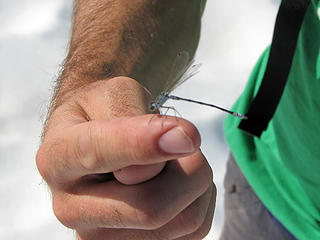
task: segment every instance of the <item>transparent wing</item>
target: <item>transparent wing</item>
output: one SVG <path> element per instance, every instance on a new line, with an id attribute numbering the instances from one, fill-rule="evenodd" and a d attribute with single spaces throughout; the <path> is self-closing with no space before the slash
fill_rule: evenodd
<path id="1" fill-rule="evenodd" d="M 174 86 L 172 90 L 173 90 L 182 84 L 186 81 L 194 76 L 198 73 L 199 73 L 200 67 L 203 65 L 201 64 L 194 64 L 195 61 L 193 59 L 192 64 L 193 65 L 188 66 L 186 70 L 182 76 L 181 77 L 177 84 Z"/>
<path id="2" fill-rule="evenodd" d="M 163 90 L 167 92 L 171 92 L 175 87 L 179 85 L 179 81 L 186 69 L 190 62 L 190 56 L 188 52 L 186 51 L 182 51 L 178 53 L 177 54 L 171 67 L 171 70 L 169 75 L 164 86 L 164 88 Z"/>
<path id="3" fill-rule="evenodd" d="M 169 92 L 173 91 L 173 90 L 192 77 L 198 73 L 201 66 L 201 64 L 195 64 L 195 61 L 193 60 L 190 61 L 190 56 L 188 52 L 187 51 L 183 51 L 178 53 L 172 67 L 172 69 L 168 79 L 166 83 L 164 91 Z"/>

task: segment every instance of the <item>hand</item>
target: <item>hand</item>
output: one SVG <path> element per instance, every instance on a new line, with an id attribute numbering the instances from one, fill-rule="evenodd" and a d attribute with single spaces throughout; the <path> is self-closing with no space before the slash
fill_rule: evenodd
<path id="1" fill-rule="evenodd" d="M 185 120 L 172 117 L 152 117 L 152 115 L 142 115 L 147 112 L 148 96 L 138 83 L 128 78 L 116 78 L 90 84 L 69 94 L 53 112 L 46 127 L 44 139 L 37 155 L 37 165 L 41 174 L 48 184 L 52 192 L 54 213 L 65 226 L 76 229 L 80 240 L 99 240 L 110 239 L 114 240 L 173 239 L 185 240 L 202 239 L 209 231 L 214 212 L 216 191 L 212 181 L 212 172 L 206 160 L 199 149 L 200 143 L 199 133 L 193 125 Z"/>

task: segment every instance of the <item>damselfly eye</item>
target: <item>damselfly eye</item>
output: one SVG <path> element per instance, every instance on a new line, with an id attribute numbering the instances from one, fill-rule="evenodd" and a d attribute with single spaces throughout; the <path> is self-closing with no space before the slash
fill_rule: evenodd
<path id="1" fill-rule="evenodd" d="M 156 107 L 155 102 L 151 102 L 149 106 L 149 111 L 151 112 L 155 112 L 157 108 Z"/>

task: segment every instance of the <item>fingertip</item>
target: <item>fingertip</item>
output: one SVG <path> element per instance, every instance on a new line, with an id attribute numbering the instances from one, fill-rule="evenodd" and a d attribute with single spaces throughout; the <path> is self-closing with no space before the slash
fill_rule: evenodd
<path id="1" fill-rule="evenodd" d="M 160 148 L 165 152 L 171 154 L 185 154 L 192 153 L 199 149 L 201 144 L 201 137 L 199 132 L 195 125 L 189 121 L 181 118 L 171 117 L 165 117 L 161 116 L 161 118 L 157 121 L 162 121 L 162 125 L 161 132 L 158 142 Z"/>
<path id="2" fill-rule="evenodd" d="M 171 129 L 160 137 L 158 141 L 158 144 L 161 150 L 167 153 L 172 154 L 182 154 L 191 153 L 195 151 L 195 147 L 192 139 L 186 134 L 184 130 L 181 126 L 178 126 Z"/>
<path id="3" fill-rule="evenodd" d="M 184 119 L 169 116 L 153 115 L 146 115 L 142 116 L 139 116 L 126 123 L 132 131 L 131 135 L 139 138 L 140 140 L 136 142 L 140 145 L 136 147 L 142 147 L 146 149 L 151 146 L 154 150 L 159 150 L 161 155 L 172 155 L 176 156 L 183 155 L 187 155 L 195 152 L 200 148 L 201 140 L 200 134 L 196 127 L 190 122 Z"/>

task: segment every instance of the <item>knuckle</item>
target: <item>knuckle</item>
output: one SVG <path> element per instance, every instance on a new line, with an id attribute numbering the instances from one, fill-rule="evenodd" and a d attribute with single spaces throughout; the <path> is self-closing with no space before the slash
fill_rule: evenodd
<path id="1" fill-rule="evenodd" d="M 46 154 L 42 145 L 37 152 L 36 157 L 36 164 L 39 172 L 42 177 L 45 181 L 48 181 L 49 177 L 49 173 L 48 168 L 46 162 Z"/>
<path id="2" fill-rule="evenodd" d="M 141 86 L 134 80 L 130 78 L 124 77 L 118 77 L 109 80 L 106 84 L 108 85 L 108 99 L 110 99 L 109 104 L 109 108 L 111 112 L 114 117 L 129 116 L 133 116 L 145 113 L 146 109 L 138 105 L 144 105 L 136 99 L 142 98 L 143 92 Z"/>
<path id="3" fill-rule="evenodd" d="M 57 219 L 65 226 L 72 229 L 76 229 L 79 224 L 78 223 L 78 217 L 76 216 L 76 212 L 74 208 L 75 208 L 76 204 L 68 204 L 68 200 L 67 197 L 62 194 L 62 196 L 55 196 L 58 194 L 53 194 L 53 202 L 52 200 L 53 206 L 53 211 Z"/>
<path id="4" fill-rule="evenodd" d="M 199 167 L 199 173 L 198 171 L 200 178 L 201 176 L 202 182 L 201 180 L 203 189 L 205 192 L 211 185 L 213 181 L 213 173 L 212 169 L 205 158 L 203 158 L 202 165 L 200 169 Z"/>
<path id="5" fill-rule="evenodd" d="M 56 174 L 63 172 L 66 172 L 66 170 L 69 170 L 70 166 L 69 167 L 69 162 L 71 158 L 68 145 L 65 139 L 63 138 L 58 138 L 54 139 L 51 139 L 46 148 L 46 152 L 48 160 L 48 164 L 50 168 L 50 177 L 60 177 Z"/>
<path id="6" fill-rule="evenodd" d="M 52 178 L 53 178 L 57 177 L 55 173 L 60 169 L 57 168 L 65 168 L 67 167 L 67 163 L 65 162 L 66 146 L 63 140 L 59 140 L 58 139 L 54 140 L 50 140 L 45 143 L 43 143 L 41 147 L 39 149 L 36 156 L 36 162 L 39 172 L 43 178 L 46 182 L 51 183 Z"/>
<path id="7" fill-rule="evenodd" d="M 169 234 L 164 233 L 161 231 L 151 231 L 150 234 L 151 232 L 151 237 L 147 238 L 149 239 L 156 240 L 171 240 L 171 238 L 167 235 Z"/>
<path id="8" fill-rule="evenodd" d="M 119 146 L 116 146 L 110 139 L 110 134 L 106 134 L 108 129 L 106 127 L 106 122 L 103 120 L 98 120 L 93 122 L 87 123 L 87 127 L 82 129 L 83 133 L 79 134 L 75 144 L 73 146 L 72 155 L 80 166 L 79 167 L 89 172 L 95 172 L 99 171 L 104 170 L 107 165 L 113 163 L 111 162 L 115 160 L 114 156 L 118 156 L 123 156 L 123 152 L 125 152 L 127 148 L 122 148 L 119 150 Z M 109 151 L 111 149 L 114 151 L 111 155 Z M 105 144 L 108 143 L 108 146 Z"/>
<path id="9" fill-rule="evenodd" d="M 209 233 L 211 229 L 212 225 L 212 221 L 213 213 L 211 217 L 208 217 L 208 213 L 209 215 L 211 211 L 214 211 L 214 205 L 212 209 L 209 204 L 209 208 L 207 211 L 207 215 L 204 220 L 200 227 L 193 233 L 192 234 L 192 238 L 191 238 L 187 240 L 195 239 L 193 240 L 201 239 L 205 238 Z M 214 184 L 212 184 L 212 193 L 214 197 L 216 193 L 216 188 Z M 211 201 L 214 201 L 212 198 Z"/>
<path id="10" fill-rule="evenodd" d="M 208 187 L 211 186 L 211 185 L 213 181 L 213 173 L 212 169 L 208 164 L 206 170 L 207 171 L 207 175 L 206 173 L 207 179 L 207 185 Z"/>
<path id="11" fill-rule="evenodd" d="M 90 213 L 88 213 L 90 220 L 91 224 L 105 228 L 111 228 L 124 229 L 128 227 L 125 223 L 126 216 L 120 211 L 122 210 L 118 208 L 118 206 L 107 205 L 106 207 L 105 205 L 105 209 L 100 209 L 93 207 L 90 209 Z"/>
<path id="12" fill-rule="evenodd" d="M 213 196 L 216 196 L 217 194 L 217 188 L 214 182 L 211 182 L 212 192 Z"/>
<path id="13" fill-rule="evenodd" d="M 157 208 L 152 206 L 150 205 L 152 204 L 147 204 L 149 205 L 142 210 L 138 211 L 137 215 L 137 219 L 138 219 L 140 225 L 144 227 L 144 229 L 149 230 L 154 230 L 158 229 L 166 223 L 160 219 L 162 218 L 158 215 L 160 214 Z"/>
<path id="14" fill-rule="evenodd" d="M 203 225 L 205 223 L 209 208 L 209 204 L 211 204 L 205 200 L 209 198 L 209 194 L 211 198 L 211 190 L 207 192 L 192 203 L 186 210 L 181 213 L 180 218 L 180 225 L 189 233 L 193 233 L 199 231 Z"/>
<path id="15" fill-rule="evenodd" d="M 111 212 L 110 216 L 107 217 L 107 219 L 104 219 L 103 222 L 111 222 L 111 226 L 114 226 L 120 228 L 118 227 L 122 228 L 126 228 L 126 225 L 123 220 L 125 218 L 120 212 L 117 208 L 114 207 Z"/>
<path id="16" fill-rule="evenodd" d="M 202 213 L 204 212 L 198 209 L 200 208 L 194 207 L 190 207 L 192 208 L 187 210 L 181 217 L 180 224 L 185 230 L 186 231 L 190 233 L 196 232 L 201 226 L 203 223 L 205 219 L 205 214 Z"/>
<path id="17" fill-rule="evenodd" d="M 211 225 L 207 225 L 209 226 L 201 226 L 194 234 L 194 239 L 196 240 L 200 239 L 204 239 L 209 233 L 211 229 Z"/>
<path id="18" fill-rule="evenodd" d="M 89 123 L 88 128 L 85 129 L 86 133 L 80 134 L 75 145 L 74 146 L 74 155 L 79 162 L 82 168 L 91 171 L 91 170 L 95 170 L 101 167 L 102 163 L 102 156 L 99 155 L 100 151 L 95 150 L 98 149 L 104 149 L 100 146 L 104 141 L 101 127 L 98 121 L 94 124 L 90 124 Z"/>
<path id="19" fill-rule="evenodd" d="M 164 225 L 170 220 L 167 213 L 167 206 L 161 203 L 160 197 L 164 195 L 161 193 L 162 189 L 153 189 L 149 190 L 145 188 L 142 193 L 138 194 L 136 200 L 139 205 L 139 210 L 136 211 L 136 216 L 139 225 L 140 225 L 145 229 L 150 230 L 154 230 L 158 229 Z"/>

